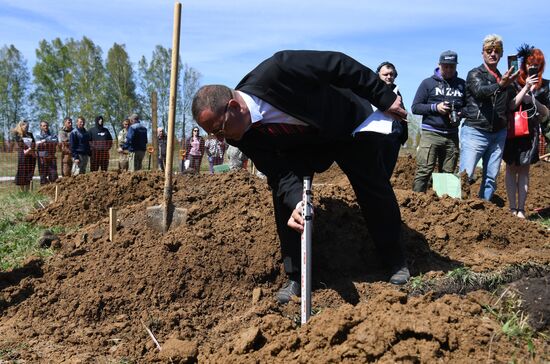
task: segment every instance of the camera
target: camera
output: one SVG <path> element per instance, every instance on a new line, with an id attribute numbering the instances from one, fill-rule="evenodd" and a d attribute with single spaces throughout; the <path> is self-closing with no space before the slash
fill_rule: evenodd
<path id="1" fill-rule="evenodd" d="M 460 116 L 459 118 L 457 107 L 455 107 L 455 101 L 452 101 L 451 104 L 451 108 L 449 116 L 451 126 L 454 127 L 458 126 L 460 123 Z"/>
<path id="2" fill-rule="evenodd" d="M 536 67 L 532 67 L 528 68 L 528 75 L 530 76 L 537 75 L 539 71 L 539 68 L 535 66 Z"/>

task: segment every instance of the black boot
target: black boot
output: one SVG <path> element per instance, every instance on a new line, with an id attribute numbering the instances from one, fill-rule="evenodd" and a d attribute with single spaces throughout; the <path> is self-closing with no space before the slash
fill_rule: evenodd
<path id="1" fill-rule="evenodd" d="M 408 268 L 406 264 L 405 265 L 401 265 L 395 266 L 391 269 L 391 274 L 390 283 L 397 285 L 402 285 L 406 284 L 410 277 L 409 269 Z"/>
<path id="2" fill-rule="evenodd" d="M 301 292 L 301 288 L 299 282 L 291 279 L 277 292 L 276 297 L 277 301 L 281 304 L 285 304 L 289 302 L 295 295 L 299 297 Z"/>

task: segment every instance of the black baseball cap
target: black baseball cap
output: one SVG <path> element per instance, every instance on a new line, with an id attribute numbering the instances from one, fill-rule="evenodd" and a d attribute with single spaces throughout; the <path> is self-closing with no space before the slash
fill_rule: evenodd
<path id="1" fill-rule="evenodd" d="M 458 58 L 457 53 L 449 50 L 445 51 L 440 55 L 439 60 L 439 64 L 458 64 Z"/>

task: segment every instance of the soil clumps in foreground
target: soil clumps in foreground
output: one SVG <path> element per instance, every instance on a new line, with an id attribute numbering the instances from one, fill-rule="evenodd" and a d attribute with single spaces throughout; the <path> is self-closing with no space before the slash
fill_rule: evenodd
<path id="1" fill-rule="evenodd" d="M 381 266 L 349 183 L 336 165 L 313 180 L 315 210 L 313 266 L 313 317 L 307 325 L 299 327 L 299 301 L 281 307 L 274 302 L 274 294 L 286 279 L 282 273 L 270 193 L 264 180 L 243 172 L 214 175 L 185 175 L 175 178 L 174 205 L 188 209 L 188 223 L 161 235 L 146 225 L 145 207 L 161 204 L 164 179 L 160 173 L 94 173 L 60 180 L 58 200 L 28 218 L 45 227 L 64 226 L 68 232 L 59 235 L 58 253 L 45 262 L 31 260 L 23 267 L 0 275 L 0 348 L 10 359 L 25 362 L 101 362 L 116 361 L 157 362 L 400 362 L 507 362 L 512 359 L 548 361 L 549 343 L 534 332 L 529 336 L 534 352 L 523 338 L 505 335 L 500 319 L 505 316 L 504 300 L 474 281 L 477 276 L 499 273 L 511 266 L 517 273 L 512 283 L 499 289 L 517 292 L 514 301 L 529 318 L 533 330 L 548 331 L 548 282 L 550 258 L 550 232 L 540 224 L 514 217 L 497 203 L 506 204 L 504 184 L 500 181 L 496 205 L 474 198 L 461 200 L 411 192 L 414 158 L 400 158 L 393 181 L 402 214 L 402 232 L 413 279 L 407 287 L 399 288 L 386 283 L 389 273 Z M 532 167 L 528 214 L 550 202 L 550 165 L 542 162 Z M 451 278 L 464 289 L 410 294 L 420 285 Z M 117 234 L 114 242 L 108 241 L 108 208 L 118 208 Z M 151 331 L 164 349 L 159 352 L 145 328 Z M 52 185 L 42 190 L 53 195 Z M 529 296 L 525 291 L 541 293 Z"/>

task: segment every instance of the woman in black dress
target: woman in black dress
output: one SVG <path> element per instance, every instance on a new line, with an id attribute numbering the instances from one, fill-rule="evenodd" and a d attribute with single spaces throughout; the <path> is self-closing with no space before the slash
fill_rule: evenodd
<path id="1" fill-rule="evenodd" d="M 522 110 L 528 115 L 529 135 L 507 139 L 504 150 L 503 158 L 506 163 L 506 171 L 505 180 L 510 209 L 513 214 L 521 218 L 525 218 L 525 205 L 529 184 L 529 166 L 539 161 L 538 149 L 539 145 L 540 124 L 548 118 L 550 105 L 549 94 L 549 81 L 541 77 L 545 66 L 544 55 L 540 49 L 524 46 L 519 51 L 518 55 L 522 60 L 519 77 L 516 83 L 518 90 L 518 96 L 523 95 Z"/>
<path id="2" fill-rule="evenodd" d="M 29 191 L 31 182 L 34 172 L 36 162 L 35 145 L 34 136 L 28 130 L 28 123 L 25 121 L 21 121 L 17 125 L 12 131 L 13 131 L 15 141 L 18 147 L 18 162 L 17 171 L 14 183 L 20 187 L 21 191 L 25 192 Z"/>

